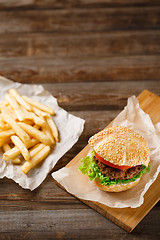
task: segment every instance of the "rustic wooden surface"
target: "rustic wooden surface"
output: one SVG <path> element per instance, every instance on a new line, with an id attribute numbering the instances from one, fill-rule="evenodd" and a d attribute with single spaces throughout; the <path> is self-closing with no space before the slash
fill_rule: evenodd
<path id="1" fill-rule="evenodd" d="M 160 0 L 135 0 L 131 1 L 127 0 L 82 0 L 78 1 L 74 0 L 63 1 L 53 0 L 26 0 L 22 1 L 10 0 L 0 0 L 0 74 L 4 76 L 23 83 L 40 83 L 58 99 L 59 105 L 68 111 L 86 120 L 84 131 L 79 140 L 70 151 L 65 154 L 55 166 L 54 171 L 66 165 L 86 144 L 89 137 L 106 126 L 125 106 L 127 98 L 133 94 L 138 95 L 142 90 L 147 89 L 160 96 Z M 50 174 L 45 181 L 34 191 L 24 190 L 11 180 L 5 178 L 0 181 L 0 210 L 1 214 L 0 221 L 0 239 L 120 239 L 137 240 L 160 239 L 159 225 L 160 219 L 160 204 L 158 203 L 134 230 L 130 235 L 55 185 Z"/>

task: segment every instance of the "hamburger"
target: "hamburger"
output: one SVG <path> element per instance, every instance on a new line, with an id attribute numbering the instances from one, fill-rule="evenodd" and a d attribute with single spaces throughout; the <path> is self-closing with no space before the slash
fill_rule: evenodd
<path id="1" fill-rule="evenodd" d="M 149 163 L 150 161 L 149 153 L 149 149 L 146 141 L 139 133 L 135 132 L 127 127 L 117 126 L 102 130 L 93 136 L 89 140 L 89 144 L 93 149 L 90 155 L 87 156 L 83 159 L 81 159 L 82 165 L 78 168 L 82 173 L 88 175 L 89 179 L 95 182 L 95 183 L 101 190 L 109 192 L 119 192 L 127 190 L 137 185 L 139 182 L 143 174 L 150 169 Z"/>

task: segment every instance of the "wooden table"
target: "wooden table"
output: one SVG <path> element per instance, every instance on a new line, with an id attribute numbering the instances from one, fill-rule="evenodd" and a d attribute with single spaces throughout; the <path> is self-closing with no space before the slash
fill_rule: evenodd
<path id="1" fill-rule="evenodd" d="M 11 79 L 24 83 L 40 83 L 58 99 L 59 105 L 69 112 L 86 120 L 85 128 L 78 142 L 59 161 L 53 170 L 55 171 L 66 165 L 86 144 L 89 137 L 106 126 L 125 106 L 128 97 L 134 94 L 138 95 L 142 90 L 147 89 L 160 96 L 160 0 L 119 0 L 115 1 L 109 0 L 91 0 L 71 1 L 41 0 L 37 1 L 31 0 L 18 1 L 10 0 L 6 1 L 0 0 L 0 74 Z M 50 173 L 45 181 L 34 191 L 24 190 L 11 180 L 5 178 L 0 180 L 0 239 L 120 239 L 135 240 L 160 239 L 160 204 L 158 203 L 142 221 L 130 235 L 55 185 Z"/>

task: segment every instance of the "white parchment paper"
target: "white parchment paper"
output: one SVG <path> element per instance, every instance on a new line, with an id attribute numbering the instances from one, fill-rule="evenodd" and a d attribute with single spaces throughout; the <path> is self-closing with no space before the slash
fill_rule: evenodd
<path id="1" fill-rule="evenodd" d="M 6 177 L 12 179 L 22 187 L 32 190 L 36 188 L 41 184 L 48 174 L 53 168 L 59 159 L 76 143 L 83 130 L 84 124 L 84 120 L 67 113 L 66 111 L 58 106 L 57 101 L 48 91 L 44 90 L 43 86 L 39 85 L 23 84 L 11 81 L 5 78 L 0 76 L 0 100 L 3 100 L 6 92 L 11 88 L 17 89 L 18 92 L 23 95 L 26 95 L 53 108 L 55 112 L 54 120 L 58 128 L 60 135 L 60 142 L 56 143 L 56 147 L 54 149 L 49 155 L 43 162 L 41 166 L 30 170 L 28 174 L 23 173 L 18 165 L 14 165 L 9 161 L 5 162 L 2 158 L 2 150 L 0 153 L 0 178 Z"/>
<path id="2" fill-rule="evenodd" d="M 121 125 L 122 126 L 128 127 L 137 132 L 141 134 L 147 141 L 149 146 L 151 159 L 150 164 L 150 172 L 144 174 L 138 185 L 131 189 L 127 191 L 118 193 L 109 193 L 101 191 L 95 184 L 95 183 L 89 180 L 87 176 L 82 174 L 78 169 L 78 166 L 82 163 L 78 162 L 74 167 L 67 168 L 65 167 L 54 173 L 52 175 L 54 179 L 64 186 L 67 191 L 77 197 L 82 199 L 96 201 L 100 203 L 104 204 L 110 207 L 121 208 L 129 207 L 134 208 L 138 207 L 143 203 L 144 199 L 144 195 L 147 191 L 151 185 L 156 179 L 160 170 L 160 123 L 155 124 L 154 126 L 148 114 L 145 113 L 140 107 L 137 99 L 134 95 L 128 99 L 127 105 L 124 109 L 116 118 L 113 123 L 113 126 Z"/>

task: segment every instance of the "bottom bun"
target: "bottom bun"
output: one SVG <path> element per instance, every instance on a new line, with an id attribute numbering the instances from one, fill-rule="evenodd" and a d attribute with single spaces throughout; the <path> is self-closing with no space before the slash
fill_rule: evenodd
<path id="1" fill-rule="evenodd" d="M 121 183 L 113 185 L 108 185 L 106 186 L 101 184 L 99 181 L 95 180 L 96 185 L 102 190 L 104 191 L 111 192 L 120 192 L 125 191 L 132 188 L 138 184 L 140 180 L 140 179 L 139 177 L 136 181 L 123 184 L 124 183 Z"/>

